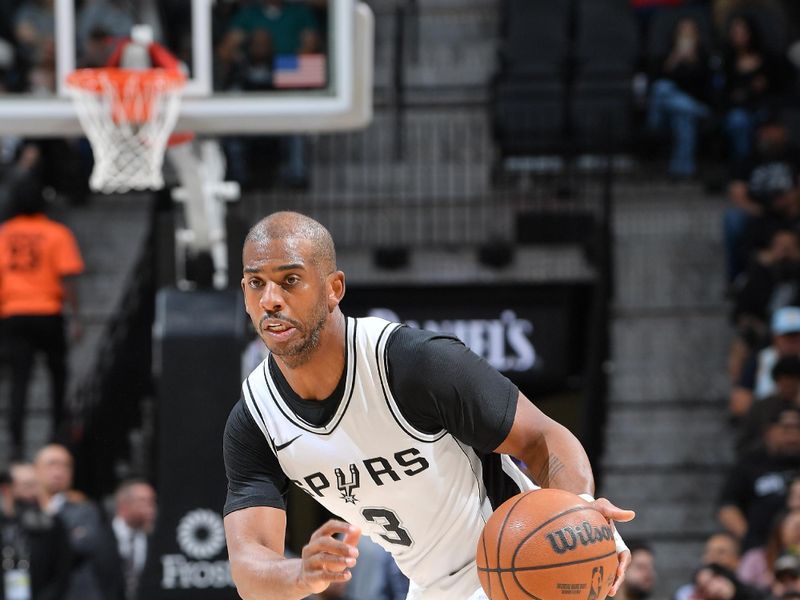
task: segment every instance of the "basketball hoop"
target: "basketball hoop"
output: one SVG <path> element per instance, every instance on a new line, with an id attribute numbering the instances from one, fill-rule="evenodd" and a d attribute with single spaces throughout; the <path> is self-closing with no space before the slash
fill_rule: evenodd
<path id="1" fill-rule="evenodd" d="M 90 180 L 91 189 L 107 193 L 159 188 L 163 187 L 162 165 L 166 146 L 178 117 L 181 93 L 186 81 L 185 76 L 178 70 L 157 68 L 139 70 L 115 68 L 78 69 L 67 76 L 66 83 L 74 102 L 79 119 L 93 149 L 94 167 Z"/>

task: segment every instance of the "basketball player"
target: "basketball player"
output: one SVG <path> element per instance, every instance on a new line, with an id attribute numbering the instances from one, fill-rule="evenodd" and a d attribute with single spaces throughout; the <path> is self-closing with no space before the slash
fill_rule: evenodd
<path id="1" fill-rule="evenodd" d="M 537 487 L 519 471 L 510 456 L 523 460 L 539 484 L 583 494 L 608 520 L 632 520 L 633 512 L 617 508 L 606 499 L 592 500 L 593 477 L 585 452 L 576 438 L 566 429 L 544 415 L 506 379 L 456 339 L 446 335 L 417 330 L 375 318 L 349 319 L 338 309 L 345 292 L 345 274 L 337 270 L 334 245 L 328 231 L 316 221 L 297 213 L 281 212 L 266 217 L 251 229 L 244 244 L 242 285 L 246 310 L 271 354 L 243 381 L 243 395 L 229 416 L 224 438 L 224 453 L 229 484 L 225 512 L 225 526 L 233 578 L 243 599 L 301 598 L 348 579 L 357 558 L 356 544 L 362 531 L 390 552 L 410 581 L 409 600 L 475 600 L 483 598 L 475 563 L 476 542 L 491 511 L 511 495 Z M 284 497 L 291 481 L 344 520 L 331 520 L 317 529 L 297 559 L 284 559 L 285 513 Z M 619 564 L 610 592 L 617 592 L 631 556 L 617 535 Z"/>

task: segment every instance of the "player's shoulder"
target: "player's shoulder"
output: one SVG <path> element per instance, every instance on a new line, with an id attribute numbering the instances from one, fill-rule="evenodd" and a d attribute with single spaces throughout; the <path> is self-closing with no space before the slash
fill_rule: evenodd
<path id="1" fill-rule="evenodd" d="M 387 342 L 387 359 L 395 372 L 404 366 L 411 373 L 415 373 L 424 377 L 428 375 L 433 376 L 441 369 L 454 361 L 458 361 L 460 356 L 465 350 L 465 346 L 462 341 L 452 334 L 432 331 L 402 325 L 392 332 L 391 336 Z"/>
<path id="2" fill-rule="evenodd" d="M 241 396 L 231 409 L 228 416 L 225 429 L 226 436 L 231 435 L 236 436 L 258 428 L 243 399 Z"/>
<path id="3" fill-rule="evenodd" d="M 445 347 L 450 347 L 454 345 L 463 347 L 463 342 L 457 337 L 450 333 L 427 330 L 403 325 L 393 331 L 389 343 L 393 347 L 410 352 L 432 352 L 436 353 Z"/>

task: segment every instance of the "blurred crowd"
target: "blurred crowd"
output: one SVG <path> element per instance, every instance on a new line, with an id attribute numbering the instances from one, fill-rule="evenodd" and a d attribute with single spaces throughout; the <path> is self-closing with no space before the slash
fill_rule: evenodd
<path id="1" fill-rule="evenodd" d="M 642 62 L 644 125 L 652 139 L 669 147 L 669 174 L 678 178 L 694 177 L 698 170 L 698 155 L 711 157 L 726 167 L 728 204 L 723 221 L 726 277 L 734 334 L 727 363 L 731 385 L 728 414 L 735 432 L 735 462 L 718 493 L 718 520 L 720 531 L 709 538 L 692 580 L 675 592 L 675 600 L 720 600 L 800 597 L 800 156 L 795 146 L 800 27 L 797 2 L 774 0 L 718 0 L 711 2 L 686 2 L 679 0 L 631 0 L 643 32 L 670 13 L 674 25 L 665 51 Z"/>
<path id="2" fill-rule="evenodd" d="M 138 597 L 138 585 L 147 560 L 149 543 L 155 526 L 157 507 L 155 490 L 146 480 L 133 478 L 121 481 L 112 498 L 101 506 L 73 488 L 73 457 L 64 445 L 50 444 L 37 451 L 33 462 L 13 462 L 7 472 L 0 474 L 0 544 L 2 548 L 5 597 L 56 600 L 132 600 Z"/>

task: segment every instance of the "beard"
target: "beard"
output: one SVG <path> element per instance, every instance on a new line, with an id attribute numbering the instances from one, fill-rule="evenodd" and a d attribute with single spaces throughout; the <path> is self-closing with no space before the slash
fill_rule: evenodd
<path id="1" fill-rule="evenodd" d="M 280 358 L 285 365 L 290 368 L 296 368 L 308 362 L 313 354 L 319 346 L 321 334 L 327 321 L 328 313 L 325 303 L 320 303 L 311 316 L 309 327 L 304 326 L 298 322 L 284 317 L 279 313 L 264 316 L 262 320 L 267 317 L 282 320 L 288 323 L 302 334 L 302 338 L 291 344 L 273 349 L 263 336 L 264 343 L 273 355 Z M 260 322 L 256 332 L 261 333 Z"/>

